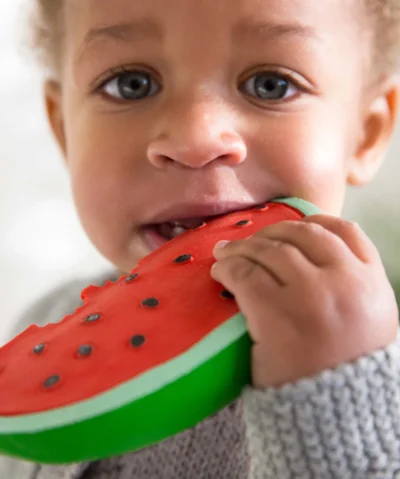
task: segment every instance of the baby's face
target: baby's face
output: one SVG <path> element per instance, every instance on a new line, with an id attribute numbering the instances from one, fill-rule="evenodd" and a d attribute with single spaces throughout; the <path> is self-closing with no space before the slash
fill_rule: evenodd
<path id="1" fill-rule="evenodd" d="M 243 208 L 282 196 L 297 196 L 313 202 L 330 214 L 340 214 L 347 180 L 353 174 L 359 137 L 365 57 L 354 11 L 348 5 L 356 2 L 345 0 L 112 0 L 68 0 L 66 15 L 67 35 L 61 95 L 61 120 L 64 136 L 61 140 L 70 172 L 75 200 L 83 226 L 95 246 L 124 273 L 130 271 L 139 259 L 182 230 L 171 226 L 172 221 L 207 217 Z"/>

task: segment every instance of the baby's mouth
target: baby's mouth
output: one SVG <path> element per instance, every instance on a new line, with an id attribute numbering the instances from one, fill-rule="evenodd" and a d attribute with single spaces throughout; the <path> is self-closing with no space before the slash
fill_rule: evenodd
<path id="1" fill-rule="evenodd" d="M 203 218 L 197 218 L 184 220 L 165 222 L 160 224 L 150 225 L 143 228 L 143 236 L 146 243 L 152 252 L 157 249 L 167 242 L 181 235 L 187 231 L 195 229 L 201 226 L 208 219 L 205 217 Z"/>
<path id="2" fill-rule="evenodd" d="M 233 212 L 247 209 L 251 207 L 255 207 L 259 204 L 265 204 L 268 200 L 261 203 L 246 202 L 227 202 L 217 201 L 213 203 L 205 204 L 198 204 L 194 203 L 184 205 L 180 204 L 154 219 L 154 223 L 143 225 L 141 229 L 142 237 L 148 248 L 153 251 L 159 248 L 169 241 L 185 233 L 186 231 L 196 229 L 205 223 L 209 221 Z"/>
<path id="3" fill-rule="evenodd" d="M 168 240 L 173 239 L 183 234 L 188 230 L 197 228 L 205 222 L 207 218 L 197 218 L 193 219 L 183 220 L 178 221 L 166 222 L 155 226 L 157 229 L 159 234 Z"/>

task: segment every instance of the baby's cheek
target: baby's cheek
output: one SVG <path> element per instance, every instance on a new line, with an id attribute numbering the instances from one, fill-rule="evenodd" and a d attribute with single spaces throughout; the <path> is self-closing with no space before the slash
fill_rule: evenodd
<path id="1" fill-rule="evenodd" d="M 289 191 L 291 195 L 299 196 L 317 205 L 326 213 L 338 215 L 342 209 L 346 186 L 346 169 L 349 156 L 347 134 L 343 132 L 343 127 L 339 125 L 334 125 L 331 119 L 324 124 L 318 122 L 313 118 L 298 126 L 290 141 L 285 142 L 281 150 L 283 160 L 280 173 L 285 177 L 285 183 L 290 187 Z"/>
<path id="2" fill-rule="evenodd" d="M 343 152 L 333 148 L 319 148 L 311 143 L 309 148 L 304 148 L 304 141 L 297 146 L 294 142 L 282 149 L 274 164 L 273 170 L 283 191 L 287 195 L 300 197 L 314 203 L 327 213 L 336 215 L 340 213 L 344 199 L 345 189 L 345 175 L 343 167 Z"/>
<path id="3" fill-rule="evenodd" d="M 106 244 L 111 242 L 111 238 L 117 239 L 119 235 L 117 225 L 122 222 L 119 218 L 122 212 L 115 207 L 117 203 L 113 187 L 106 175 L 102 174 L 101 169 L 97 168 L 92 168 L 88 165 L 82 163 L 71 172 L 71 182 L 72 192 L 77 211 L 82 225 L 90 239 L 102 251 L 111 247 Z"/>

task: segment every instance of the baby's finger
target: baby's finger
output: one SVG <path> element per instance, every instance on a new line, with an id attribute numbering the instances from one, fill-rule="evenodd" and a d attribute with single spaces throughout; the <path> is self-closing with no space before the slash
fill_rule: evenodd
<path id="1" fill-rule="evenodd" d="M 237 304 L 240 310 L 248 320 L 248 328 L 253 341 L 258 342 L 263 338 L 262 332 L 265 328 L 265 322 L 269 320 L 271 312 L 274 311 L 274 300 L 280 287 L 272 275 L 266 273 L 265 269 L 258 264 L 244 257 L 233 255 L 216 262 L 211 270 L 211 276 L 225 288 L 234 295 Z M 262 318 L 262 325 L 256 318 Z"/>
<path id="2" fill-rule="evenodd" d="M 308 224 L 312 223 L 320 225 L 334 234 L 342 240 L 358 259 L 365 263 L 371 263 L 376 261 L 379 257 L 378 250 L 372 241 L 356 223 L 344 220 L 343 219 L 328 215 L 314 215 L 303 219 L 303 222 Z"/>
<path id="3" fill-rule="evenodd" d="M 240 256 L 247 259 L 251 262 L 255 263 L 275 280 L 278 285 L 283 286 L 299 281 L 299 276 L 306 276 L 311 273 L 311 269 L 315 268 L 297 248 L 290 244 L 277 241 L 273 241 L 263 237 L 255 236 L 245 240 L 235 241 L 222 248 L 217 246 L 213 253 L 216 259 L 222 260 L 234 256 Z"/>
<path id="4" fill-rule="evenodd" d="M 260 283 L 267 287 L 276 287 L 281 283 L 274 273 L 269 271 L 256 262 L 253 261 L 246 257 L 239 255 L 232 255 L 217 261 L 213 266 L 211 270 L 211 274 L 214 279 L 221 282 L 233 295 L 241 288 L 243 284 L 249 284 L 254 285 Z"/>
<path id="5" fill-rule="evenodd" d="M 318 223 L 299 221 L 285 221 L 262 229 L 254 236 L 264 237 L 272 240 L 290 244 L 300 250 L 309 261 L 318 266 L 322 267 L 334 264 L 345 259 L 350 261 L 352 256 L 351 252 L 342 239 Z"/>

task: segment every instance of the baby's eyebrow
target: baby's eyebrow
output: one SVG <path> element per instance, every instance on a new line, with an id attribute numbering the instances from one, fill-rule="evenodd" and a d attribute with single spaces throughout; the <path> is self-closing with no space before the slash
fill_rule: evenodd
<path id="1" fill-rule="evenodd" d="M 98 40 L 107 39 L 111 39 L 124 42 L 133 42 L 137 39 L 148 39 L 162 41 L 165 33 L 160 24 L 150 18 L 144 17 L 131 22 L 121 22 L 116 24 L 95 26 L 89 30 L 86 34 L 79 50 L 78 61 L 79 61 L 87 49 Z M 315 40 L 319 39 L 315 31 L 312 27 L 298 23 L 280 23 L 264 21 L 255 22 L 247 20 L 243 20 L 234 26 L 232 33 L 233 40 L 254 39 L 263 42 L 274 40 L 278 37 L 294 37 Z"/>
<path id="2" fill-rule="evenodd" d="M 265 21 L 255 22 L 244 21 L 237 24 L 234 29 L 234 37 L 239 38 L 245 37 L 258 39 L 262 41 L 267 41 L 279 37 L 298 37 L 317 41 L 320 40 L 315 29 L 310 26 L 299 23 L 278 23 Z"/>
<path id="3" fill-rule="evenodd" d="M 133 22 L 122 22 L 114 25 L 100 26 L 90 29 L 85 36 L 84 43 L 86 46 L 98 38 L 105 37 L 117 39 L 125 41 L 131 40 L 133 35 L 141 36 L 154 37 L 161 40 L 163 36 L 163 31 L 156 22 L 149 18 L 144 18 Z M 316 32 L 312 27 L 298 23 L 250 22 L 252 21 L 242 21 L 235 26 L 233 33 L 235 37 L 252 36 L 257 36 L 261 38 L 281 36 L 296 36 L 317 38 Z"/>
<path id="4" fill-rule="evenodd" d="M 136 21 L 130 22 L 123 22 L 111 25 L 102 25 L 91 28 L 84 37 L 83 46 L 86 47 L 99 38 L 112 38 L 124 41 L 132 41 L 134 36 L 149 37 L 153 37 L 158 39 L 162 39 L 163 33 L 159 25 L 151 19 L 147 18 L 143 18 Z"/>
<path id="5" fill-rule="evenodd" d="M 85 35 L 82 42 L 79 46 L 76 59 L 76 63 L 80 63 L 85 55 L 98 40 L 114 40 L 125 43 L 133 42 L 139 39 L 146 39 L 162 41 L 164 33 L 160 25 L 150 18 L 144 17 L 136 20 L 127 22 L 125 21 L 113 24 L 103 24 L 97 25 L 89 29 Z"/>

